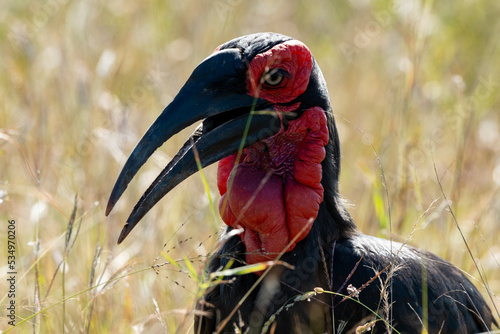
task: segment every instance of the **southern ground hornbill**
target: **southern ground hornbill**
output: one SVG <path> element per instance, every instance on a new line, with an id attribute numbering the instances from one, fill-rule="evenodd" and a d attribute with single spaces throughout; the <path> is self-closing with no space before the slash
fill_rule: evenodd
<path id="1" fill-rule="evenodd" d="M 340 161 L 339 140 L 324 78 L 312 54 L 304 44 L 289 37 L 274 33 L 259 33 L 234 39 L 220 46 L 196 68 L 179 93 L 154 122 L 133 151 L 117 180 L 107 207 L 109 213 L 136 173 L 154 151 L 174 134 L 197 121 L 204 120 L 201 124 L 136 204 L 119 238 L 119 244 L 147 212 L 170 190 L 198 170 L 197 161 L 206 166 L 218 161 L 218 187 L 222 196 L 219 207 L 223 221 L 228 225 L 220 249 L 212 255 L 208 268 L 208 272 L 278 259 L 282 261 L 267 271 L 226 277 L 223 282 L 212 287 L 199 302 L 194 333 L 230 332 L 323 333 L 347 333 L 363 326 L 374 332 L 398 331 L 402 333 L 421 333 L 424 327 L 430 333 L 470 333 L 490 330 L 494 320 L 488 306 L 478 291 L 459 269 L 433 254 L 394 242 L 360 234 L 344 206 L 338 192 Z"/>

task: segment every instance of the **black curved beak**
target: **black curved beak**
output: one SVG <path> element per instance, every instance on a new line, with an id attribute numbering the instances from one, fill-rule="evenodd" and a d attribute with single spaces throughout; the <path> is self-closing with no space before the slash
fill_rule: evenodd
<path id="1" fill-rule="evenodd" d="M 186 178 L 198 171 L 197 158 L 203 168 L 244 148 L 275 134 L 280 130 L 281 122 L 266 100 L 246 95 L 245 79 L 246 67 L 239 50 L 229 49 L 215 53 L 203 61 L 194 71 L 173 101 L 167 106 L 141 139 L 126 162 L 112 190 L 106 210 L 106 216 L 109 214 L 137 172 L 157 148 L 179 131 L 200 120 L 204 119 L 202 123 L 194 132 L 175 156 L 142 196 L 127 220 L 118 240 L 120 244 L 141 219 L 162 197 Z"/>

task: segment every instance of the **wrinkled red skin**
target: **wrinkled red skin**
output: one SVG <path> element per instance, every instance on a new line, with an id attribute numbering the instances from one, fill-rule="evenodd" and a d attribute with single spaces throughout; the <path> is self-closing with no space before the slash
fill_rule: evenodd
<path id="1" fill-rule="evenodd" d="M 255 56 L 250 63 L 247 78 L 247 89 L 249 95 L 262 98 L 276 104 L 289 102 L 302 94 L 306 90 L 312 68 L 312 55 L 307 47 L 303 43 L 293 40 L 276 45 L 271 49 Z M 276 68 L 282 68 L 290 74 L 290 78 L 285 78 L 279 86 L 267 87 L 261 84 L 262 74 Z"/>
<path id="2" fill-rule="evenodd" d="M 319 206 L 323 199 L 323 188 L 321 184 L 322 172 L 321 162 L 325 159 L 325 146 L 328 141 L 328 132 L 325 111 L 317 106 L 305 111 L 300 118 L 290 121 L 285 131 L 284 125 L 277 134 L 263 141 L 246 148 L 241 153 L 239 164 L 235 167 L 237 153 L 227 157 L 219 161 L 218 174 L 218 187 L 222 196 L 219 207 L 224 222 L 230 226 L 243 228 L 244 232 L 240 235 L 246 247 L 246 261 L 250 264 L 274 259 L 280 253 L 296 238 L 286 251 L 291 251 L 299 241 L 307 236 L 318 213 Z M 275 108 L 285 112 L 295 110 L 300 104 L 285 107 L 278 104 L 289 102 L 304 92 L 307 86 L 312 66 L 312 56 L 305 45 L 297 41 L 288 41 L 256 56 L 249 65 L 247 84 L 249 95 L 261 97 L 275 104 Z M 277 87 L 268 87 L 260 82 L 262 74 L 276 67 L 284 68 L 290 75 Z"/>

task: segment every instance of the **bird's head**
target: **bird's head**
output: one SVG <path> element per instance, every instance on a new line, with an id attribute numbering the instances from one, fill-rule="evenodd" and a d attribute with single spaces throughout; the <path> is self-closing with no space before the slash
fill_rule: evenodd
<path id="1" fill-rule="evenodd" d="M 248 264 L 271 259 L 284 250 L 291 251 L 297 243 L 307 236 L 323 202 L 330 201 L 334 207 L 338 204 L 337 192 L 340 152 L 338 139 L 324 79 L 310 51 L 303 43 L 283 35 L 272 33 L 259 33 L 238 38 L 217 47 L 215 52 L 198 65 L 173 101 L 167 106 L 141 139 L 127 161 L 116 182 L 108 203 L 106 215 L 110 212 L 136 173 L 157 148 L 179 131 L 198 121 L 203 121 L 176 155 L 147 190 L 133 209 L 119 238 L 119 244 L 151 208 L 174 187 L 198 170 L 197 161 L 204 167 L 219 160 L 218 187 L 222 196 L 219 207 L 222 218 L 227 225 L 243 229 L 240 236 L 246 247 Z"/>

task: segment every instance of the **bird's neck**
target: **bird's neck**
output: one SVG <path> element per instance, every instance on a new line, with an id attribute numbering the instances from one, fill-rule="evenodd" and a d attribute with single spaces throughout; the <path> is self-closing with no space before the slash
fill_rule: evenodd
<path id="1" fill-rule="evenodd" d="M 326 114 L 329 134 L 329 142 L 326 148 L 326 156 L 322 163 L 322 182 L 324 189 L 324 200 L 320 208 L 316 224 L 315 224 L 324 246 L 328 246 L 335 240 L 352 236 L 358 232 L 355 224 L 344 205 L 344 201 L 339 193 L 339 180 L 341 161 L 341 155 L 340 142 L 332 110 L 328 103 Z"/>

